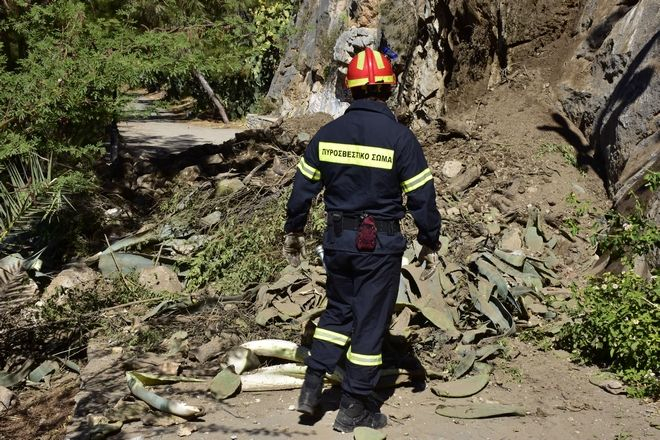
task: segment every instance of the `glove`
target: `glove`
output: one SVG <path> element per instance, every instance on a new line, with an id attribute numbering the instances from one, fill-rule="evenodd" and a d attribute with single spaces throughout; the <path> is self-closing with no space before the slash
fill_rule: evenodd
<path id="1" fill-rule="evenodd" d="M 437 252 L 431 248 L 425 245 L 423 245 L 420 252 L 416 266 L 419 267 L 425 262 L 425 268 L 422 273 L 420 277 L 422 282 L 428 279 L 435 273 L 437 265 L 439 264 L 439 257 Z"/>
<path id="2" fill-rule="evenodd" d="M 286 234 L 284 243 L 282 251 L 284 256 L 290 265 L 294 267 L 298 267 L 300 265 L 301 259 L 304 254 L 304 246 L 305 242 L 304 235 L 305 234 L 293 232 Z"/>

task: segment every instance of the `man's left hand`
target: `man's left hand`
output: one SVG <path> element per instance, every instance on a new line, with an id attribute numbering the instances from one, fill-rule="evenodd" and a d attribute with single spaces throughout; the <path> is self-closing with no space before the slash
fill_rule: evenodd
<path id="1" fill-rule="evenodd" d="M 305 239 L 303 233 L 297 233 L 294 232 L 286 234 L 284 243 L 282 251 L 284 256 L 292 267 L 297 267 L 300 265 L 301 260 L 304 255 L 304 249 Z"/>
<path id="2" fill-rule="evenodd" d="M 431 248 L 425 245 L 423 245 L 419 255 L 418 260 L 416 264 L 418 267 L 425 263 L 425 267 L 420 278 L 422 282 L 428 279 L 434 274 L 439 263 L 439 256 L 437 252 Z"/>

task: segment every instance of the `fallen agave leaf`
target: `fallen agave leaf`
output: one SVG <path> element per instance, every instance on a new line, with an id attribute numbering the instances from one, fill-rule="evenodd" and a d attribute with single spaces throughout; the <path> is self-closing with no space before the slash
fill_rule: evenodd
<path id="1" fill-rule="evenodd" d="M 610 373 L 604 372 L 600 372 L 590 377 L 589 380 L 590 383 L 599 387 L 609 393 L 617 395 L 620 394 L 626 394 L 627 390 L 623 383 L 617 379 L 615 375 Z"/>
<path id="2" fill-rule="evenodd" d="M 385 440 L 387 436 L 383 433 L 374 429 L 367 427 L 357 427 L 354 431 L 354 440 Z"/>
<path id="3" fill-rule="evenodd" d="M 232 348 L 227 354 L 227 365 L 233 367 L 236 374 L 243 374 L 244 372 L 252 370 L 259 367 L 260 361 L 256 354 L 251 350 L 241 346 Z"/>
<path id="4" fill-rule="evenodd" d="M 190 377 L 174 375 L 161 375 L 149 373 L 141 372 L 135 372 L 130 373 L 141 382 L 144 386 L 148 386 L 163 385 L 184 382 L 204 382 L 204 380 Z"/>
<path id="5" fill-rule="evenodd" d="M 455 327 L 451 313 L 447 310 L 441 310 L 431 307 L 421 307 L 419 310 L 432 324 L 441 329 L 451 338 L 455 339 L 461 336 L 461 333 Z"/>
<path id="6" fill-rule="evenodd" d="M 198 418 L 205 414 L 204 408 L 191 406 L 184 402 L 171 400 L 162 397 L 146 389 L 138 377 L 135 372 L 127 372 L 126 377 L 129 389 L 134 396 L 143 401 L 153 408 L 158 410 L 184 418 Z"/>
<path id="7" fill-rule="evenodd" d="M 241 388 L 241 378 L 234 370 L 232 366 L 229 366 L 216 375 L 211 382 L 209 389 L 212 395 L 218 400 L 223 400 L 232 396 Z"/>
<path id="8" fill-rule="evenodd" d="M 59 358 L 61 357 L 56 357 L 57 360 L 64 366 L 70 370 L 78 374 L 82 373 L 81 372 L 81 369 L 79 365 L 72 361 L 67 359 Z"/>
<path id="9" fill-rule="evenodd" d="M 452 405 L 440 404 L 436 409 L 436 413 L 445 417 L 465 419 L 477 419 L 512 415 L 521 416 L 525 415 L 524 409 L 520 406 L 516 405 L 511 405 L 484 403 L 476 403 L 465 405 Z"/>
<path id="10" fill-rule="evenodd" d="M 41 364 L 28 375 L 28 380 L 32 382 L 37 383 L 41 382 L 47 376 L 53 373 L 58 370 L 59 366 L 57 362 L 48 360 Z"/>
<path id="11" fill-rule="evenodd" d="M 30 370 L 30 368 L 33 362 L 32 359 L 27 359 L 24 363 L 22 367 L 17 371 L 13 373 L 0 372 L 0 385 L 5 387 L 10 388 L 25 380 Z"/>
<path id="12" fill-rule="evenodd" d="M 469 372 L 472 368 L 476 360 L 477 356 L 475 351 L 472 349 L 466 352 L 462 357 L 458 365 L 454 370 L 453 376 L 456 380 L 460 378 Z"/>
<path id="13" fill-rule="evenodd" d="M 481 374 L 479 375 L 473 376 L 466 378 L 440 384 L 431 388 L 432 392 L 438 396 L 443 397 L 451 397 L 455 398 L 462 397 L 467 397 L 476 394 L 485 388 L 489 381 L 489 374 Z"/>
<path id="14" fill-rule="evenodd" d="M 266 339 L 247 342 L 241 345 L 241 347 L 246 348 L 258 356 L 266 357 L 270 357 L 297 362 L 303 362 L 309 355 L 309 351 L 306 347 L 301 347 L 294 343 L 289 341 L 274 339 Z"/>
<path id="15" fill-rule="evenodd" d="M 271 373 L 253 373 L 240 376 L 241 382 L 241 390 L 244 392 L 269 391 L 274 391 L 296 389 L 301 388 L 304 380 L 301 378 L 293 377 L 281 374 Z"/>
<path id="16" fill-rule="evenodd" d="M 499 345 L 494 344 L 488 345 L 481 347 L 477 348 L 476 354 L 477 360 L 482 361 L 487 359 L 499 352 L 503 351 L 503 347 Z"/>
<path id="17" fill-rule="evenodd" d="M 509 264 L 513 266 L 521 268 L 525 262 L 526 256 L 520 251 L 507 252 L 500 249 L 495 249 L 494 254 L 499 258 Z"/>
<path id="18" fill-rule="evenodd" d="M 270 320 L 274 318 L 279 316 L 279 311 L 274 307 L 269 307 L 265 309 L 258 312 L 255 318 L 256 323 L 261 326 L 266 326 Z"/>

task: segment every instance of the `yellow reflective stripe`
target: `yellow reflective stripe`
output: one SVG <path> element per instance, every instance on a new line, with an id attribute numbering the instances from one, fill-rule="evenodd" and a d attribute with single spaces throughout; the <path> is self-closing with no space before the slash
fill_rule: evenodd
<path id="1" fill-rule="evenodd" d="M 317 181 L 321 179 L 321 175 L 320 171 L 312 167 L 305 162 L 304 158 L 301 159 L 298 165 L 298 168 L 304 176 L 313 181 Z"/>
<path id="2" fill-rule="evenodd" d="M 320 161 L 334 163 L 383 169 L 390 170 L 393 168 L 394 156 L 394 151 L 390 149 L 360 145 L 343 144 L 337 143 L 319 142 L 319 157 Z"/>
<path id="3" fill-rule="evenodd" d="M 357 354 L 352 352 L 352 348 L 349 348 L 347 355 L 347 360 L 354 364 L 362 366 L 378 366 L 382 364 L 382 354 L 374 355 Z"/>
<path id="4" fill-rule="evenodd" d="M 428 168 L 423 171 L 414 177 L 405 181 L 401 184 L 403 191 L 406 193 L 413 191 L 418 188 L 422 186 L 433 179 L 430 168 Z"/>
<path id="5" fill-rule="evenodd" d="M 369 78 L 361 78 L 359 79 L 347 80 L 347 85 L 349 88 L 362 86 L 369 84 Z M 387 76 L 375 76 L 375 82 L 378 83 L 391 84 L 395 84 L 396 82 L 395 76 L 391 75 Z"/>
<path id="6" fill-rule="evenodd" d="M 359 79 L 347 80 L 347 85 L 349 88 L 362 86 L 368 84 L 369 81 L 368 78 L 363 78 Z"/>
<path id="7" fill-rule="evenodd" d="M 349 341 L 349 337 L 340 333 L 335 332 L 328 330 L 320 328 L 316 328 L 313 338 L 329 342 L 340 346 L 344 346 Z"/>
<path id="8" fill-rule="evenodd" d="M 356 66 L 358 70 L 363 70 L 364 68 L 366 57 L 366 53 L 367 52 L 363 51 L 358 54 L 357 63 L 357 65 Z"/>
<path id="9" fill-rule="evenodd" d="M 395 83 L 396 81 L 394 76 L 392 75 L 388 75 L 390 76 L 376 76 L 375 79 L 376 83 Z"/>
<path id="10" fill-rule="evenodd" d="M 373 54 L 378 68 L 380 69 L 384 69 L 385 67 L 384 61 L 383 60 L 382 55 L 380 52 L 374 51 Z"/>

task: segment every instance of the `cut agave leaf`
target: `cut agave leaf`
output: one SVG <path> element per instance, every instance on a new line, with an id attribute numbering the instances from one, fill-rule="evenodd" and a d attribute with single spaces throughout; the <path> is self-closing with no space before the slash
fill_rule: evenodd
<path id="1" fill-rule="evenodd" d="M 226 368 L 216 375 L 211 382 L 209 389 L 212 395 L 219 400 L 224 400 L 236 394 L 241 386 L 241 378 L 234 370 L 232 366 Z"/>
<path id="2" fill-rule="evenodd" d="M 475 403 L 466 405 L 452 405 L 440 404 L 436 409 L 436 413 L 445 417 L 465 419 L 477 419 L 504 416 L 524 416 L 525 414 L 523 407 L 516 405 L 493 404 L 487 403 Z"/>
<path id="3" fill-rule="evenodd" d="M 138 377 L 134 372 L 127 372 L 126 377 L 129 389 L 133 395 L 155 409 L 187 419 L 202 417 L 205 413 L 204 408 L 192 406 L 184 402 L 166 399 L 146 389 Z"/>
<path id="4" fill-rule="evenodd" d="M 489 381 L 489 374 L 482 374 L 465 378 L 450 382 L 443 383 L 439 385 L 432 387 L 432 392 L 441 397 L 450 397 L 455 398 L 471 396 L 478 393 L 486 387 Z"/>

